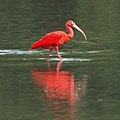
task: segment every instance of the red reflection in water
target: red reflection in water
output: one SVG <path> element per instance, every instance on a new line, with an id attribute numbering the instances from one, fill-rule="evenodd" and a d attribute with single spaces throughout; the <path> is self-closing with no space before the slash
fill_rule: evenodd
<path id="1" fill-rule="evenodd" d="M 50 62 L 49 64 L 48 62 L 49 70 L 44 71 L 37 68 L 33 68 L 32 71 L 32 75 L 34 82 L 39 88 L 43 88 L 46 93 L 47 97 L 47 98 L 52 99 L 67 100 L 71 106 L 72 105 L 73 105 L 75 101 L 75 97 L 74 93 L 75 95 L 74 88 L 74 76 L 72 72 L 60 70 L 60 69 L 62 62 L 58 62 L 56 70 L 52 70 L 50 67 Z"/>
<path id="2" fill-rule="evenodd" d="M 35 84 L 40 90 L 40 91 L 43 90 L 40 96 L 40 99 L 42 96 L 42 100 L 44 97 L 48 99 L 48 107 L 47 105 L 48 112 L 54 115 L 54 120 L 63 120 L 61 119 L 68 120 L 74 120 L 75 115 L 75 108 L 74 106 L 76 102 L 77 101 L 85 94 L 86 82 L 86 76 L 84 76 L 81 78 L 80 79 L 76 85 L 77 85 L 75 88 L 74 79 L 74 74 L 71 72 L 66 70 L 62 70 L 60 69 L 62 64 L 62 62 L 58 62 L 56 68 L 51 67 L 50 63 L 48 61 L 48 68 L 49 69 L 45 70 L 38 68 L 32 68 L 31 72 L 33 79 L 33 80 Z"/>

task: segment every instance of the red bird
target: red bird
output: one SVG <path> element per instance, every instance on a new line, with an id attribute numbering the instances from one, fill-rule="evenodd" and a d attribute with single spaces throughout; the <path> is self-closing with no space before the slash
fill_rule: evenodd
<path id="1" fill-rule="evenodd" d="M 50 57 L 50 54 L 52 50 L 56 50 L 57 54 L 60 59 L 61 62 L 62 60 L 62 58 L 58 51 L 60 45 L 61 45 L 68 41 L 72 38 L 73 38 L 74 34 L 74 30 L 73 32 L 72 27 L 76 29 L 80 32 L 82 33 L 86 40 L 87 40 L 87 38 L 85 34 L 72 20 L 68 20 L 65 25 L 66 28 L 68 32 L 68 34 L 62 31 L 54 31 L 49 33 L 44 36 L 39 40 L 32 45 L 30 49 L 30 50 L 38 48 L 50 49 L 47 59 L 47 61 Z"/>

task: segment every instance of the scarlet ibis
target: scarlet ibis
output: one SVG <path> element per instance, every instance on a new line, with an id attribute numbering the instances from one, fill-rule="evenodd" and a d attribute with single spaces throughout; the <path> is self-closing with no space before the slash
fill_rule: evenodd
<path id="1" fill-rule="evenodd" d="M 59 47 L 60 46 L 68 41 L 73 38 L 74 34 L 74 30 L 73 32 L 72 27 L 76 29 L 80 32 L 82 33 L 86 40 L 87 40 L 87 38 L 85 34 L 72 20 L 68 20 L 65 25 L 66 29 L 67 29 L 68 33 L 66 33 L 62 31 L 54 31 L 47 34 L 40 39 L 31 46 L 30 50 L 38 48 L 50 49 L 50 50 L 48 54 L 47 60 L 50 58 L 50 54 L 52 50 L 56 50 L 57 54 L 57 55 L 60 59 L 61 62 L 62 60 L 62 58 L 58 51 Z"/>

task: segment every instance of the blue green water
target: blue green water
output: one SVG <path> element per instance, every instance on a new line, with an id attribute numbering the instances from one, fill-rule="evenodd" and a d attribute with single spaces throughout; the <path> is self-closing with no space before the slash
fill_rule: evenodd
<path id="1" fill-rule="evenodd" d="M 13 0 L 14 1 L 6 0 L 1 0 L 0 3 L 0 44 L 0 119 L 3 120 L 53 120 L 101 120 L 119 120 L 120 118 L 119 112 L 120 98 L 119 89 L 120 83 L 120 74 L 119 53 L 120 49 L 119 44 L 120 33 L 119 14 L 119 1 L 109 0 L 94 1 L 85 0 L 67 1 L 53 0 L 49 1 L 37 0 L 19 0 L 21 1 Z M 84 30 L 89 40 L 85 41 L 82 35 L 74 29 L 75 35 L 73 39 L 64 45 L 60 47 L 60 53 L 63 58 L 63 62 L 61 64 L 54 51 L 52 52 L 50 62 L 46 62 L 46 57 L 49 51 L 40 49 L 33 51 L 29 51 L 30 45 L 47 33 L 56 30 L 61 30 L 66 31 L 65 26 L 64 28 L 65 22 L 69 19 L 73 19 L 79 27 L 80 27 Z"/>

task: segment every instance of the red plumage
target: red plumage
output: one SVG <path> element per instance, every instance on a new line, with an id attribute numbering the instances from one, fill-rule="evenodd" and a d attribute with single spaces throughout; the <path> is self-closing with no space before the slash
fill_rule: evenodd
<path id="1" fill-rule="evenodd" d="M 55 32 L 51 32 L 42 37 L 41 39 L 34 43 L 30 49 L 42 48 L 46 48 L 50 49 L 56 46 L 59 46 L 65 43 L 65 41 L 66 43 L 68 39 L 69 40 L 68 34 L 64 33 L 66 32 L 60 31 L 53 31 Z"/>

